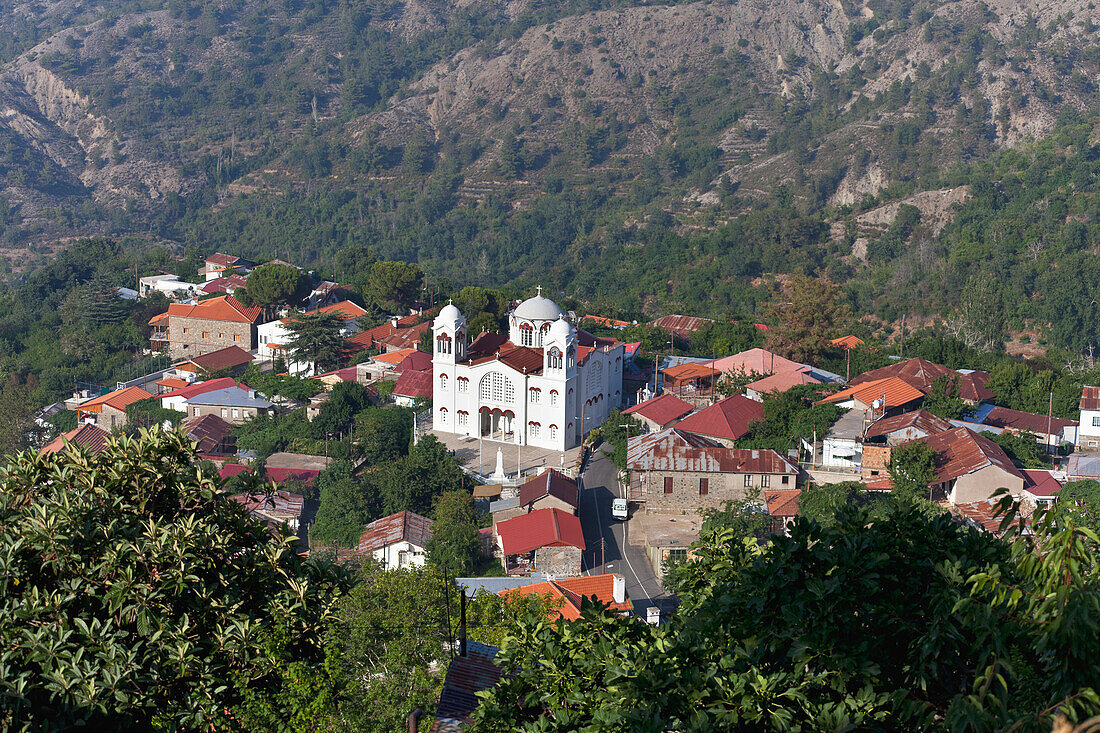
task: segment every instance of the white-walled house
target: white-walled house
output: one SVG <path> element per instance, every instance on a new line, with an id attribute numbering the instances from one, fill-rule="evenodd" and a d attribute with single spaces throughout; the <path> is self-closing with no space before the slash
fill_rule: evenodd
<path id="1" fill-rule="evenodd" d="M 1076 447 L 1081 450 L 1100 449 L 1100 387 L 1084 385 L 1080 402 L 1080 417 L 1077 430 Z"/>
<path id="2" fill-rule="evenodd" d="M 358 548 L 360 555 L 369 555 L 383 564 L 386 571 L 407 567 L 422 567 L 426 561 L 426 547 L 431 535 L 433 520 L 410 511 L 402 511 L 371 523 L 360 537 Z"/>
<path id="3" fill-rule="evenodd" d="M 622 403 L 623 344 L 614 339 L 595 337 L 570 325 L 558 304 L 538 294 L 517 306 L 509 316 L 509 335 L 483 333 L 468 344 L 465 318 L 454 304 L 445 305 L 433 324 L 433 428 L 437 431 L 563 451 L 579 444 L 583 435 L 599 425 Z"/>

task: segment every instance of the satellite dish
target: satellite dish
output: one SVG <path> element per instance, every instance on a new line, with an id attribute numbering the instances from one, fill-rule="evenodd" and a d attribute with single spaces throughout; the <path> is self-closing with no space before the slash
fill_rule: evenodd
<path id="1" fill-rule="evenodd" d="M 884 401 L 880 398 L 873 401 L 872 406 L 875 409 L 882 409 L 884 405 Z"/>

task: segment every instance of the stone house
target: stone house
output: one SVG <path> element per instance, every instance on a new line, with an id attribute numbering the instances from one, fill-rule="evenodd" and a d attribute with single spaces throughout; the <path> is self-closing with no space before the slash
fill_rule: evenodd
<path id="1" fill-rule="evenodd" d="M 526 574 L 536 572 L 555 577 L 568 577 L 580 575 L 582 571 L 582 555 L 585 548 L 585 542 L 579 518 L 556 508 L 545 508 L 500 522 L 494 527 L 504 569 L 507 575 Z"/>
<path id="2" fill-rule="evenodd" d="M 748 499 L 761 499 L 767 489 L 796 489 L 799 470 L 796 465 L 772 450 L 744 449 L 729 448 L 707 437 L 689 433 L 676 426 L 654 434 L 632 438 L 628 442 L 627 467 L 631 474 L 630 500 L 645 504 L 646 512 L 652 514 L 692 514 L 705 509 L 721 509 L 727 502 Z"/>
<path id="3" fill-rule="evenodd" d="M 229 346 L 173 364 L 173 368 L 178 377 L 183 379 L 190 383 L 200 378 L 204 378 L 216 373 L 239 374 L 245 371 L 248 365 L 253 362 L 253 356 L 239 346 Z"/>
<path id="4" fill-rule="evenodd" d="M 131 404 L 141 400 L 153 397 L 153 395 L 140 387 L 133 386 L 111 392 L 83 403 L 77 408 L 78 420 L 85 422 L 91 421 L 97 426 L 107 431 L 125 426 L 127 422 L 126 407 Z"/>
<path id="5" fill-rule="evenodd" d="M 889 416 L 878 420 L 867 427 L 862 442 L 862 452 L 861 475 L 864 479 L 885 475 L 888 471 L 892 447 L 913 440 L 942 432 L 953 428 L 951 423 L 922 409 Z"/>
<path id="6" fill-rule="evenodd" d="M 196 417 L 208 415 L 216 415 L 233 425 L 238 425 L 253 417 L 269 414 L 273 408 L 273 404 L 259 395 L 253 390 L 244 390 L 234 385 L 224 388 L 197 394 L 184 401 L 184 410 L 189 417 Z"/>
<path id="7" fill-rule="evenodd" d="M 579 507 L 579 487 L 575 480 L 553 469 L 548 469 L 520 486 L 516 497 L 493 502 L 489 508 L 492 512 L 494 525 L 521 515 L 547 508 L 555 508 L 576 515 Z"/>
<path id="8" fill-rule="evenodd" d="M 1019 471 L 1000 447 L 986 436 L 975 433 L 964 427 L 958 427 L 919 440 L 925 440 L 936 454 L 935 465 L 936 479 L 930 488 L 930 499 L 934 501 L 946 499 L 950 504 L 955 505 L 987 500 L 1000 488 L 1008 489 L 1011 495 L 1020 497 L 1027 482 L 1026 477 Z"/>
<path id="9" fill-rule="evenodd" d="M 229 295 L 204 300 L 192 305 L 171 303 L 167 312 L 153 317 L 149 322 L 155 331 L 151 337 L 154 347 L 165 347 L 173 357 L 191 358 L 231 346 L 236 346 L 247 351 L 255 349 L 257 342 L 257 324 L 261 316 L 261 308 L 256 306 L 246 307 Z"/>

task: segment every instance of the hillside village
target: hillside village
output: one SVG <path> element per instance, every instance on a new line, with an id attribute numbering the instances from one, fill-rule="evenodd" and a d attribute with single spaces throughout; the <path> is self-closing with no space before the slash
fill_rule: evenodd
<path id="1" fill-rule="evenodd" d="M 676 613 L 677 598 L 663 587 L 666 572 L 691 558 L 705 524 L 731 510 L 766 517 L 758 536 L 784 535 L 800 512 L 800 497 L 838 488 L 873 498 L 920 485 L 918 499 L 964 526 L 1001 534 L 1000 491 L 1015 500 L 1025 523 L 1036 508 L 1052 506 L 1065 482 L 1100 478 L 1100 386 L 1084 386 L 1076 420 L 1000 406 L 986 370 L 945 367 L 922 357 L 884 359 L 887 365 L 844 375 L 757 346 L 732 354 L 697 356 L 643 350 L 641 342 L 619 339 L 640 325 L 600 315 L 566 312 L 540 292 L 506 306 L 506 332 L 478 330 L 455 304 L 412 302 L 391 313 L 371 315 L 354 289 L 304 274 L 292 301 L 261 306 L 235 296 L 261 268 L 299 269 L 283 261 L 260 264 L 217 252 L 207 258 L 194 284 L 172 275 L 143 276 L 122 298 L 168 297 L 167 309 L 150 317 L 149 351 L 170 356 L 170 366 L 106 390 L 84 390 L 37 413 L 42 426 L 64 425 L 58 414 L 72 413 L 76 425 L 44 440 L 43 455 L 78 447 L 93 454 L 106 450 L 115 434 L 179 428 L 217 472 L 227 496 L 273 531 L 295 534 L 302 553 L 331 555 L 341 561 L 371 559 L 387 569 L 424 567 L 433 553 L 432 536 L 466 531 L 473 540 L 453 571 L 464 594 L 549 594 L 552 617 L 576 619 L 584 596 L 594 596 L 617 612 L 657 623 Z M 495 682 L 494 648 L 472 643 L 474 652 L 455 661 L 443 690 L 433 731 L 469 722 L 476 702 L 461 686 Z M 403 460 L 431 454 L 428 487 L 392 486 L 364 506 L 335 489 L 381 473 L 375 454 Z M 671 314 L 646 326 L 669 343 L 689 344 L 712 320 Z M 875 349 L 850 333 L 830 338 L 850 371 L 852 355 Z M 437 511 L 448 491 L 471 509 L 464 520 Z M 745 327 L 762 335 L 773 328 L 758 322 Z"/>

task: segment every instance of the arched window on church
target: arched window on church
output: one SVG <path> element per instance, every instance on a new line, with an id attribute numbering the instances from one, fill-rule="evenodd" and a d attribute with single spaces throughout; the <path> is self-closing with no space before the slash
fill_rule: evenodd
<path id="1" fill-rule="evenodd" d="M 448 417 L 448 411 L 446 407 L 439 408 L 440 420 L 442 422 L 446 422 Z"/>
<path id="2" fill-rule="evenodd" d="M 439 385 L 441 390 L 446 390 L 448 382 L 448 377 L 446 373 L 441 373 L 439 377 Z"/>
<path id="3" fill-rule="evenodd" d="M 548 368 L 553 369 L 562 369 L 562 353 L 558 348 L 552 347 L 549 351 L 547 359 L 548 363 Z"/>
<path id="4" fill-rule="evenodd" d="M 461 376 L 456 379 L 457 392 L 462 393 L 467 393 L 469 389 L 469 379 Z"/>
<path id="5" fill-rule="evenodd" d="M 534 345 L 534 329 L 529 323 L 521 323 L 519 327 L 522 346 L 530 347 Z"/>
<path id="6" fill-rule="evenodd" d="M 447 334 L 443 333 L 438 336 L 436 340 L 436 347 L 437 353 L 448 355 L 452 353 L 452 349 L 453 343 L 451 338 Z"/>
<path id="7" fill-rule="evenodd" d="M 551 390 L 549 394 L 550 398 L 550 405 L 555 407 L 558 403 L 559 394 L 557 390 Z"/>
<path id="8" fill-rule="evenodd" d="M 479 384 L 479 400 L 483 401 L 512 404 L 515 399 L 514 387 L 511 381 L 503 374 L 499 372 L 492 372 L 483 376 Z"/>
<path id="9" fill-rule="evenodd" d="M 539 339 L 538 346 L 542 347 L 544 344 L 551 325 L 550 323 L 544 323 L 541 327 L 539 333 Z"/>

